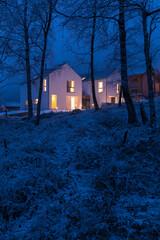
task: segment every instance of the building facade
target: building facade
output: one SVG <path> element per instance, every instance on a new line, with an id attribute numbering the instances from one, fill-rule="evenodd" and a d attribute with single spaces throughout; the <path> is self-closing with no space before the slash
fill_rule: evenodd
<path id="1" fill-rule="evenodd" d="M 117 70 L 116 70 L 107 78 L 101 78 L 95 79 L 95 91 L 98 104 L 101 107 L 104 103 L 108 102 L 109 103 L 118 103 L 119 97 L 120 86 L 121 78 L 120 72 Z M 90 100 L 90 102 L 88 102 L 87 106 L 83 104 L 83 107 L 84 109 L 93 108 L 94 106 L 92 94 L 92 84 L 90 79 L 84 79 L 82 82 L 83 91 L 82 89 L 83 94 L 83 103 L 85 99 L 88 96 Z"/>
<path id="2" fill-rule="evenodd" d="M 95 79 L 95 90 L 98 104 L 100 107 L 105 103 L 117 103 L 119 102 L 119 98 L 121 85 L 121 75 L 119 71 L 120 70 L 115 70 L 109 77 L 103 78 L 99 78 Z M 132 98 L 135 102 L 136 101 L 147 98 L 149 94 L 148 93 L 148 89 L 147 74 L 146 72 L 144 73 L 129 75 L 128 78 L 129 90 Z M 92 108 L 94 107 L 92 95 L 92 86 L 91 81 L 90 79 L 86 79 L 82 81 L 83 91 L 83 103 L 86 101 L 84 101 L 88 96 L 88 100 L 87 104 L 83 104 L 83 108 L 85 109 Z M 154 95 L 156 96 L 160 96 L 160 74 L 153 71 L 152 72 L 153 87 Z M 124 101 L 123 96 L 122 97 L 121 101 L 123 102 Z"/>
<path id="3" fill-rule="evenodd" d="M 68 110 L 81 109 L 82 107 L 82 80 L 80 76 L 67 64 L 64 64 L 57 68 L 45 71 L 43 81 L 43 90 L 42 97 L 41 110 L 55 109 L 58 110 Z M 38 77 L 37 77 L 33 79 L 32 84 L 32 93 L 33 109 L 36 110 L 38 101 L 39 83 L 40 82 Z M 28 84 L 25 83 L 21 84 L 20 95 L 20 106 L 21 110 L 27 110 L 28 106 L 27 97 L 27 85 Z"/>

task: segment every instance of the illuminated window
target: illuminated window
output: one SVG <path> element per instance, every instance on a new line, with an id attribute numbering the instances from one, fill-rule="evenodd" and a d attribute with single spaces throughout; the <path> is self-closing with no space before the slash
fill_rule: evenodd
<path id="1" fill-rule="evenodd" d="M 67 92 L 69 92 L 74 93 L 75 91 L 75 81 L 68 80 L 67 83 Z"/>
<path id="2" fill-rule="evenodd" d="M 98 82 L 98 92 L 101 93 L 103 92 L 103 82 Z"/>
<path id="3" fill-rule="evenodd" d="M 120 94 L 120 84 L 117 84 L 117 94 Z"/>
<path id="4" fill-rule="evenodd" d="M 28 106 L 28 100 L 26 100 L 25 103 L 26 106 Z"/>
<path id="5" fill-rule="evenodd" d="M 43 79 L 43 91 L 46 92 L 47 90 L 47 80 L 45 79 Z"/>
<path id="6" fill-rule="evenodd" d="M 38 104 L 38 99 L 35 99 L 34 102 L 34 104 Z"/>

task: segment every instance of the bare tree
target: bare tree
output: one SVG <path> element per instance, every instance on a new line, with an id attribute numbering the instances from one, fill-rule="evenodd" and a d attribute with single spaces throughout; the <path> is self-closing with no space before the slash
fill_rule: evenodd
<path id="1" fill-rule="evenodd" d="M 149 93 L 149 97 L 150 113 L 150 121 L 152 126 L 155 127 L 156 123 L 156 115 L 154 97 L 153 85 L 152 76 L 152 64 L 151 45 L 151 37 L 154 30 L 156 26 L 155 22 L 157 14 L 159 14 L 160 12 L 160 7 L 154 10 L 151 10 L 150 7 L 150 3 L 153 8 L 153 1 L 152 3 L 148 0 L 146 0 L 138 4 L 136 4 L 139 8 L 141 12 L 143 28 L 144 46 L 145 61 L 147 72 L 148 89 Z M 150 17 L 150 28 L 148 28 L 148 21 Z M 153 26 L 154 23 L 154 28 Z"/>
<path id="2" fill-rule="evenodd" d="M 58 0 L 45 0 L 41 2 L 41 7 L 38 12 L 39 18 L 39 22 L 41 26 L 43 34 L 43 44 L 41 48 L 42 55 L 41 56 L 41 62 L 40 75 L 40 79 L 39 94 L 38 99 L 37 110 L 36 125 L 39 125 L 40 119 L 41 102 L 42 98 L 43 83 L 43 79 L 45 62 L 47 48 L 48 38 L 50 28 L 53 18 L 53 12 L 56 6 Z"/>
<path id="3" fill-rule="evenodd" d="M 28 109 L 28 117 L 30 120 L 33 116 L 32 99 L 31 85 L 32 77 L 32 68 L 35 63 L 33 63 L 34 61 L 32 57 L 33 53 L 32 50 L 35 43 L 34 42 L 39 33 L 38 29 L 35 29 L 36 22 L 35 15 L 33 11 L 33 1 L 24 0 L 20 1 L 16 0 L 13 0 L 10 4 L 9 1 L 7 5 L 10 14 L 8 26 L 6 29 L 6 33 L 10 31 L 10 36 L 8 37 L 9 41 L 10 58 L 11 56 L 12 58 L 12 63 L 16 61 L 17 61 L 17 68 L 17 72 L 25 72 L 27 85 L 27 89 Z M 16 67 L 14 64 L 14 68 L 16 69 Z"/>
<path id="4" fill-rule="evenodd" d="M 96 0 L 88 1 L 90 2 L 84 1 L 78 1 L 71 0 L 70 2 L 65 3 L 65 6 L 71 5 L 70 10 L 70 14 L 67 14 L 63 8 L 61 12 L 60 11 L 56 11 L 60 14 L 66 18 L 64 25 L 67 25 L 70 30 L 75 32 L 78 42 L 83 42 L 87 43 L 87 49 L 89 45 L 89 50 L 87 54 L 83 54 L 86 55 L 84 56 L 89 55 L 90 59 L 90 66 L 89 64 L 91 79 L 92 94 L 94 106 L 96 111 L 100 109 L 99 108 L 96 96 L 95 89 L 95 68 L 94 64 L 95 60 L 95 53 L 96 49 L 95 45 L 97 41 L 98 35 L 97 33 L 99 24 L 97 20 L 97 16 L 99 7 L 99 2 Z"/>
<path id="5" fill-rule="evenodd" d="M 7 0 L 3 0 L 5 1 L 0 1 L 0 30 L 1 28 L 0 35 L 0 76 L 1 74 L 0 81 L 0 90 L 2 90 L 6 85 L 6 81 L 9 77 L 5 72 L 5 70 L 4 65 L 5 65 L 7 61 L 9 56 L 8 55 L 8 49 L 10 33 L 6 34 L 6 28 L 8 24 L 8 19 L 6 17 L 9 13 L 7 6 L 8 2 Z M 2 101 L 2 91 L 0 97 Z"/>
<path id="6" fill-rule="evenodd" d="M 95 0 L 94 3 L 94 10 L 93 17 L 92 21 L 93 21 L 92 29 L 91 44 L 91 75 L 92 89 L 92 93 L 94 106 L 96 111 L 100 109 L 99 108 L 96 97 L 95 90 L 95 86 L 94 71 L 94 49 L 95 39 L 96 35 L 95 37 L 96 26 L 96 22 L 97 8 L 96 10 L 97 6 L 97 0 Z"/>
<path id="7" fill-rule="evenodd" d="M 123 94 L 126 104 L 128 112 L 128 122 L 132 124 L 133 123 L 137 122 L 137 120 L 134 105 L 130 95 L 128 84 L 127 64 L 127 59 L 126 42 L 126 38 L 125 19 L 125 5 L 123 0 L 118 0 L 119 6 L 119 21 L 118 19 L 119 26 L 119 34 L 121 58 L 121 68 L 122 88 Z"/>
<path id="8" fill-rule="evenodd" d="M 29 119 L 33 117 L 32 99 L 31 86 L 31 71 L 30 58 L 30 54 L 29 37 L 29 33 L 28 16 L 28 0 L 24 0 L 24 16 L 23 23 L 24 29 L 25 45 L 25 57 L 26 67 L 27 83 L 27 87 L 28 103 L 28 117 Z"/>
<path id="9" fill-rule="evenodd" d="M 104 18 L 109 22 L 113 21 L 117 23 L 119 30 L 118 34 L 116 35 L 116 39 L 120 40 L 119 41 L 120 51 L 120 56 L 121 76 L 121 89 L 120 93 L 122 94 L 123 92 L 123 97 L 124 97 L 128 113 L 128 123 L 132 124 L 137 122 L 136 114 L 134 105 L 129 91 L 128 80 L 128 66 L 127 51 L 126 22 L 127 10 L 128 2 L 123 0 L 117 0 L 113 1 L 109 0 L 105 2 L 104 7 L 106 10 L 105 15 L 101 16 Z"/>

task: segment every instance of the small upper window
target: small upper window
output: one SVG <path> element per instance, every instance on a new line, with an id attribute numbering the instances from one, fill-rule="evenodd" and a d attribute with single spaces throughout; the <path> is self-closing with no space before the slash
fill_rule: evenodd
<path id="1" fill-rule="evenodd" d="M 98 92 L 101 93 L 103 92 L 103 82 L 98 82 Z"/>
<path id="2" fill-rule="evenodd" d="M 47 80 L 45 79 L 43 79 L 43 91 L 46 92 L 47 90 Z"/>
<path id="3" fill-rule="evenodd" d="M 69 80 L 67 82 L 67 92 L 69 92 L 74 93 L 75 91 L 75 81 Z"/>
<path id="4" fill-rule="evenodd" d="M 28 106 L 28 100 L 26 100 L 25 103 L 26 106 Z"/>
<path id="5" fill-rule="evenodd" d="M 120 94 L 120 84 L 117 84 L 117 94 Z"/>

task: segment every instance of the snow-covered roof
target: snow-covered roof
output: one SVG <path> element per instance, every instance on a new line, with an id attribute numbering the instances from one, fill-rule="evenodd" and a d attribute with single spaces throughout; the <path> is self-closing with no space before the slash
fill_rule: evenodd
<path id="1" fill-rule="evenodd" d="M 64 64 L 54 66 L 53 68 L 49 69 L 44 69 L 43 77 L 45 77 L 51 74 L 51 73 L 60 69 L 65 65 L 68 63 L 64 63 Z M 35 76 L 33 80 L 37 80 L 38 79 L 40 75 L 36 75 L 38 76 Z"/>
<path id="2" fill-rule="evenodd" d="M 101 71 L 95 72 L 94 77 L 95 80 L 106 79 L 116 70 L 114 69 L 108 70 L 108 69 L 105 71 Z M 85 79 L 84 78 L 83 82 L 91 81 L 91 75 L 89 74 L 85 76 L 84 75 Z"/>
<path id="3" fill-rule="evenodd" d="M 67 64 L 68 65 L 67 63 L 62 63 L 64 64 L 56 65 L 52 68 L 50 69 L 44 69 L 43 77 L 46 77 L 51 74 L 51 73 L 60 69 L 65 65 Z M 32 80 L 32 82 L 37 81 L 35 80 L 39 79 L 40 75 L 35 76 Z M 21 83 L 21 85 L 26 84 L 26 82 L 22 82 L 24 83 Z"/>

